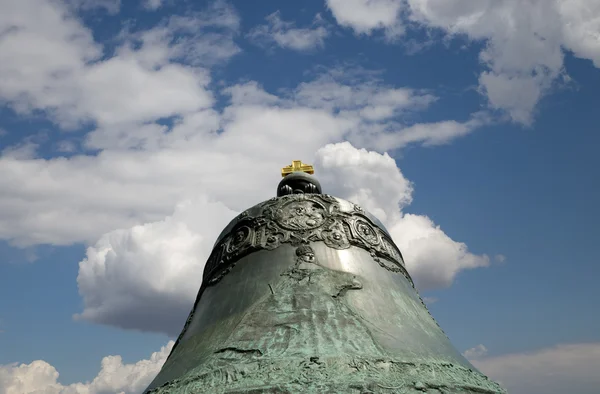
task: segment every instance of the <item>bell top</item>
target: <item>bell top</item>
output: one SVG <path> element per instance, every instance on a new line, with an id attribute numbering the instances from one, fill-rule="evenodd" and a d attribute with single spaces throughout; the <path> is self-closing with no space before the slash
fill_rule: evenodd
<path id="1" fill-rule="evenodd" d="M 202 284 L 192 310 L 165 364 L 147 390 L 147 394 L 173 394 L 187 392 L 295 392 L 310 393 L 333 392 L 395 392 L 399 393 L 436 392 L 468 394 L 507 394 L 504 390 L 477 371 L 455 348 L 430 314 L 415 288 L 399 250 L 381 223 L 357 205 L 322 192 L 311 166 L 296 162 L 283 169 L 277 196 L 245 210 L 224 229 L 205 265 Z"/>
<path id="2" fill-rule="evenodd" d="M 321 186 L 318 180 L 313 176 L 314 172 L 314 166 L 303 163 L 301 160 L 294 160 L 291 165 L 282 168 L 281 173 L 283 178 L 280 182 L 277 188 L 277 197 L 293 194 L 321 194 L 322 192 Z"/>

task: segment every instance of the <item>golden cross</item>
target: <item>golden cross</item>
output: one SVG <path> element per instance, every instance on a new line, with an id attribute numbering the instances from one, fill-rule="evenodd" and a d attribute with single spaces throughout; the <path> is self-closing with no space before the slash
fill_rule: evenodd
<path id="1" fill-rule="evenodd" d="M 303 164 L 301 160 L 294 160 L 291 165 L 289 165 L 281 169 L 282 178 L 292 173 L 293 172 L 304 172 L 310 174 L 314 174 L 314 169 L 312 165 L 309 165 L 304 163 Z"/>

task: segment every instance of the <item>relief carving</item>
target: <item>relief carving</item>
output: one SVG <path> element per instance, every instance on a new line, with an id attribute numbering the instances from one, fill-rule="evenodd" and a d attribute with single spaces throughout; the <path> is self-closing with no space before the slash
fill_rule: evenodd
<path id="1" fill-rule="evenodd" d="M 302 200 L 298 201 L 290 201 L 274 211 L 274 220 L 282 227 L 289 230 L 307 230 L 316 228 L 322 225 L 325 219 L 325 207 L 316 201 L 308 200 Z"/>
<path id="2" fill-rule="evenodd" d="M 234 230 L 227 244 L 227 249 L 228 253 L 235 253 L 239 251 L 252 243 L 250 239 L 253 234 L 253 230 L 247 226 L 241 226 Z"/>
<path id="3" fill-rule="evenodd" d="M 456 364 L 439 362 L 435 363 L 419 363 L 387 357 L 356 357 L 350 356 L 332 359 L 310 356 L 302 358 L 265 359 L 261 353 L 253 349 L 224 349 L 232 353 L 241 353 L 234 356 L 237 362 L 224 364 L 216 358 L 180 378 L 148 391 L 147 394 L 161 394 L 211 392 L 217 393 L 268 392 L 290 393 L 295 392 L 320 392 L 412 394 L 419 393 L 506 394 L 506 390 L 480 373 Z"/>
<path id="4" fill-rule="evenodd" d="M 346 249 L 350 247 L 350 243 L 348 238 L 347 227 L 343 222 L 337 221 L 333 221 L 330 225 L 322 231 L 323 240 L 327 246 L 337 249 Z"/>
<path id="5" fill-rule="evenodd" d="M 354 227 L 357 232 L 358 236 L 364 240 L 368 244 L 373 246 L 379 244 L 379 238 L 377 234 L 373 228 L 369 225 L 365 219 L 360 219 L 355 221 Z"/>
<path id="6" fill-rule="evenodd" d="M 248 210 L 238 217 L 231 231 L 219 241 L 209 259 L 204 274 L 205 283 L 209 285 L 216 283 L 228 273 L 239 258 L 260 249 L 272 250 L 287 242 L 295 247 L 312 242 L 323 242 L 329 247 L 337 249 L 346 249 L 352 246 L 360 247 L 370 252 L 374 260 L 383 268 L 392 272 L 403 274 L 412 284 L 412 280 L 405 269 L 402 256 L 387 234 L 369 219 L 361 208 L 354 204 L 350 212 L 343 212 L 337 199 L 329 195 L 317 194 L 294 194 L 277 198 L 273 198 L 255 207 L 251 212 L 257 212 L 255 217 L 251 217 Z"/>
<path id="7" fill-rule="evenodd" d="M 384 236 L 383 238 L 382 236 L 382 243 L 385 248 L 390 256 L 395 261 L 401 262 L 402 265 L 404 265 L 404 262 L 402 257 L 398 249 L 394 244 L 393 241 Z"/>

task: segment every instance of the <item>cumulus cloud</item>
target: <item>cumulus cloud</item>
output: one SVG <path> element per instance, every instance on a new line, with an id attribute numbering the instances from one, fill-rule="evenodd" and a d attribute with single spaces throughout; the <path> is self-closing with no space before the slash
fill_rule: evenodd
<path id="1" fill-rule="evenodd" d="M 122 32 L 121 37 L 124 42 L 123 47 L 118 50 L 118 54 L 128 54 L 133 53 L 147 65 L 153 67 L 167 63 L 173 62 L 196 67 L 200 66 L 207 67 L 223 63 L 241 51 L 235 42 L 240 26 L 240 18 L 236 10 L 228 3 L 223 0 L 219 0 L 212 3 L 201 12 L 190 12 L 183 15 L 173 15 L 168 18 L 164 19 L 155 26 L 147 30 L 133 31 L 126 30 Z"/>
<path id="2" fill-rule="evenodd" d="M 74 128 L 82 123 L 91 122 L 101 125 L 145 122 L 166 117 L 193 112 L 212 105 L 212 95 L 205 89 L 211 77 L 200 65 L 229 58 L 239 51 L 232 38 L 240 19 L 226 3 L 218 2 L 205 12 L 192 16 L 181 17 L 175 16 L 148 31 L 125 34 L 123 42 L 112 57 L 105 56 L 102 46 L 94 41 L 90 30 L 83 26 L 67 6 L 59 2 L 24 0 L 7 6 L 0 5 L 0 31 L 5 31 L 0 40 L 0 52 L 5 60 L 0 65 L 0 97 L 21 114 L 37 110 L 45 111 L 53 120 L 63 127 Z M 202 29 L 222 29 L 217 32 Z"/>
<path id="3" fill-rule="evenodd" d="M 589 394 L 596 394 L 600 385 L 600 377 L 597 373 L 600 369 L 600 343 L 561 345 L 527 353 L 518 353 L 486 358 L 483 354 L 477 354 L 478 358 L 470 360 L 475 366 L 491 378 L 497 381 L 506 388 L 512 394 L 562 394 L 566 393 Z"/>
<path id="4" fill-rule="evenodd" d="M 326 0 L 326 4 L 332 13 L 338 24 L 353 29 L 354 33 L 370 35 L 375 30 L 383 28 L 388 38 L 396 38 L 404 33 L 404 27 L 400 19 L 401 11 L 404 5 L 402 0 Z"/>
<path id="5" fill-rule="evenodd" d="M 311 26 L 304 28 L 296 28 L 294 22 L 287 22 L 281 19 L 281 15 L 279 10 L 265 17 L 267 24 L 254 27 L 248 34 L 247 37 L 259 45 L 266 46 L 275 44 L 283 48 L 287 48 L 299 51 L 305 51 L 325 46 L 324 45 L 325 38 L 329 35 L 328 29 L 324 26 L 324 22 L 320 15 L 316 16 Z"/>
<path id="6" fill-rule="evenodd" d="M 371 75 L 365 70 L 346 70 L 342 68 L 338 68 L 319 75 L 314 80 L 300 83 L 293 93 L 293 98 L 296 103 L 312 108 L 323 108 L 339 113 L 344 116 L 351 116 L 355 113 L 366 121 L 376 121 L 392 120 L 397 116 L 410 111 L 423 110 L 439 99 L 430 92 L 408 88 L 398 88 L 384 85 L 375 75 Z"/>
<path id="7" fill-rule="evenodd" d="M 29 140 L 25 140 L 13 145 L 9 146 L 5 148 L 1 151 L 2 157 L 15 159 L 18 160 L 31 159 L 36 157 L 37 151 L 40 145 L 36 143 Z"/>
<path id="8" fill-rule="evenodd" d="M 200 286 L 203 268 L 218 233 L 240 210 L 251 206 L 250 201 L 238 205 L 239 209 L 234 211 L 222 203 L 202 197 L 179 204 L 173 215 L 163 220 L 107 233 L 94 245 L 88 248 L 86 260 L 81 261 L 78 279 L 79 289 L 84 301 L 84 311 L 76 317 L 124 328 L 163 332 L 173 337 L 178 334 Z M 412 185 L 403 175 L 389 155 L 356 148 L 347 142 L 327 145 L 317 151 L 314 160 L 318 175 L 327 192 L 357 203 L 380 218 L 390 231 L 406 258 L 408 268 L 420 290 L 449 286 L 459 271 L 488 265 L 488 257 L 470 254 L 465 245 L 452 240 L 427 217 L 403 213 L 401 209 L 412 202 Z M 266 195 L 254 203 L 274 195 L 275 180 L 265 189 Z"/>
<path id="9" fill-rule="evenodd" d="M 121 4 L 121 0 L 65 0 L 68 5 L 81 9 L 88 10 L 102 9 L 111 14 L 115 14 L 119 12 Z"/>
<path id="10" fill-rule="evenodd" d="M 463 270 L 489 266 L 489 257 L 485 255 L 476 255 L 469 252 L 466 243 L 456 242 L 441 230 L 440 226 L 435 224 L 431 219 L 425 216 L 410 214 L 405 214 L 398 222 L 389 227 L 390 232 L 405 257 L 407 269 L 415 278 L 415 282 L 422 291 L 435 288 L 444 288 L 450 286 L 459 272 Z"/>
<path id="11" fill-rule="evenodd" d="M 0 4 L 0 29 L 3 33 L 0 39 L 0 53 L 4 54 L 0 67 L 0 96 L 13 105 L 15 109 L 22 112 L 35 108 L 55 108 L 62 105 L 65 100 L 64 96 L 68 91 L 66 86 L 62 92 L 58 91 L 62 77 L 74 75 L 85 63 L 100 58 L 102 48 L 94 42 L 90 30 L 80 24 L 65 4 L 46 1 L 31 1 L 25 0 L 12 3 L 4 2 Z"/>
<path id="12" fill-rule="evenodd" d="M 173 213 L 173 207 L 179 202 L 194 198 L 203 192 L 235 211 L 270 197 L 272 185 L 278 182 L 275 170 L 295 156 L 312 161 L 317 150 L 324 145 L 348 139 L 356 146 L 380 150 L 397 148 L 410 143 L 427 143 L 438 137 L 435 131 L 400 143 L 380 142 L 395 133 L 404 133 L 400 119 L 406 114 L 425 109 L 436 98 L 428 93 L 405 88 L 390 87 L 373 80 L 347 82 L 334 78 L 317 77 L 315 81 L 302 84 L 281 96 L 270 94 L 253 82 L 229 87 L 223 92 L 230 96 L 230 102 L 221 113 L 209 108 L 179 115 L 170 126 L 158 123 L 134 124 L 129 123 L 100 126 L 85 136 L 83 146 L 98 153 L 92 155 L 78 154 L 65 158 L 46 159 L 6 156 L 0 158 L 0 184 L 5 192 L 0 197 L 3 219 L 0 223 L 0 237 L 22 246 L 40 243 L 63 245 L 78 242 L 95 243 L 102 234 L 114 229 L 161 220 Z M 242 168 L 253 168 L 253 177 L 244 177 L 239 175 Z M 21 182 L 24 176 L 31 181 Z"/>
<path id="13" fill-rule="evenodd" d="M 464 122 L 460 122 L 452 120 L 429 123 L 420 123 L 404 127 L 405 126 L 392 123 L 388 124 L 384 132 L 369 136 L 367 132 L 354 136 L 353 141 L 363 144 L 378 150 L 393 149 L 402 148 L 411 144 L 420 144 L 424 146 L 433 146 L 446 144 L 459 137 L 466 135 L 483 126 L 490 123 L 491 119 L 483 112 L 473 114 L 470 119 Z"/>
<path id="14" fill-rule="evenodd" d="M 326 2 L 339 25 L 352 27 L 357 33 L 369 33 L 378 29 L 395 29 L 404 22 L 441 30 L 451 37 L 459 36 L 485 44 L 480 53 L 480 59 L 484 69 L 479 76 L 479 87 L 481 92 L 486 95 L 490 108 L 505 110 L 516 123 L 531 124 L 537 103 L 565 73 L 564 66 L 564 50 L 571 51 L 575 56 L 593 61 L 596 67 L 600 67 L 600 42 L 597 37 L 600 26 L 600 4 L 583 0 L 538 0 L 532 1 L 510 0 L 406 0 L 352 0 L 353 7 L 345 0 L 327 0 Z"/>
<path id="15" fill-rule="evenodd" d="M 356 149 L 348 143 L 326 146 L 318 152 L 316 164 L 323 170 L 319 177 L 324 180 L 323 184 L 331 186 L 334 193 L 357 203 L 377 216 L 385 225 L 405 257 L 407 267 L 420 290 L 449 287 L 460 270 L 489 266 L 489 257 L 476 255 L 469 252 L 466 244 L 454 241 L 447 235 L 428 217 L 402 212 L 412 200 L 413 185 L 404 178 L 391 156 Z"/>
<path id="16" fill-rule="evenodd" d="M 396 165 L 395 161 L 386 153 L 382 154 L 364 149 L 357 149 L 347 142 L 325 146 L 318 151 L 315 163 L 316 168 L 319 169 L 319 178 L 329 193 L 355 202 L 373 214 L 388 227 L 396 222 L 401 217 L 401 209 L 412 202 L 413 184 L 406 179 Z"/>
<path id="17" fill-rule="evenodd" d="M 344 119 L 356 124 L 345 138 L 356 145 L 380 151 L 392 151 L 413 144 L 428 146 L 441 145 L 468 134 L 479 128 L 492 122 L 490 115 L 484 111 L 477 112 L 464 122 L 451 120 L 429 123 L 408 123 L 404 120 L 412 113 L 424 110 L 439 99 L 430 92 L 421 90 L 386 86 L 374 76 L 363 70 L 354 70 L 346 74 L 341 70 L 334 69 L 318 76 L 314 80 L 301 83 L 293 92 L 293 99 L 295 104 L 317 109 L 325 109 L 337 115 L 337 119 Z"/>
<path id="18" fill-rule="evenodd" d="M 146 9 L 154 11 L 161 7 L 163 4 L 163 0 L 144 0 L 142 4 Z"/>
<path id="19" fill-rule="evenodd" d="M 597 34 L 600 30 L 600 3 L 583 0 L 561 0 L 557 2 L 559 12 L 564 22 L 562 26 L 563 33 L 566 46 L 578 57 L 592 60 L 595 66 L 600 68 L 600 41 Z"/>
<path id="20" fill-rule="evenodd" d="M 200 286 L 205 262 L 219 233 L 236 214 L 221 203 L 209 201 L 205 196 L 179 204 L 172 215 L 161 221 L 135 226 L 129 229 L 113 231 L 102 236 L 94 246 L 88 248 L 86 258 L 80 264 L 78 279 L 79 290 L 84 300 L 85 309 L 77 318 L 116 326 L 127 329 L 140 329 L 167 333 L 172 336 L 177 335 Z"/>
<path id="21" fill-rule="evenodd" d="M 235 43 L 241 21 L 233 8 L 219 0 L 204 12 L 167 18 L 148 30 L 122 32 L 114 52 L 107 53 L 73 11 L 79 8 L 101 7 L 117 13 L 119 0 L 23 1 L 0 4 L 0 99 L 22 115 L 40 111 L 65 131 L 90 122 L 94 129 L 83 137 L 82 152 L 66 142 L 58 149 L 71 155 L 43 160 L 37 156 L 38 142 L 26 139 L 2 152 L 0 164 L 0 238 L 18 245 L 89 243 L 79 267 L 78 286 L 85 305 L 78 318 L 119 327 L 178 334 L 200 283 L 203 266 L 218 232 L 236 213 L 273 195 L 278 178 L 277 169 L 294 157 L 315 163 L 325 191 L 359 203 L 382 220 L 405 255 L 408 268 L 421 290 L 449 286 L 460 271 L 490 265 L 488 256 L 472 254 L 464 243 L 455 241 L 428 217 L 407 213 L 414 185 L 404 177 L 393 158 L 380 152 L 412 144 L 431 145 L 442 144 L 469 133 L 490 121 L 485 113 L 475 113 L 465 122 L 450 120 L 426 124 L 409 123 L 407 114 L 425 110 L 439 98 L 427 91 L 385 85 L 375 78 L 352 75 L 346 70 L 331 70 L 288 91 L 267 92 L 255 81 L 227 86 L 218 92 L 212 84 L 210 66 L 224 62 L 241 50 Z M 481 53 L 480 90 L 487 95 L 490 107 L 508 111 L 514 120 L 527 124 L 539 99 L 564 72 L 562 46 L 600 66 L 598 39 L 599 7 L 583 0 L 523 1 L 411 0 L 327 0 L 327 5 L 338 23 L 366 36 L 381 28 L 388 38 L 398 37 L 404 30 L 403 14 L 416 23 L 487 43 Z M 519 392 L 591 392 L 585 387 L 597 387 L 598 344 L 564 346 L 532 353 L 486 358 L 483 344 L 466 352 L 480 369 Z M 64 386 L 57 382 L 58 372 L 44 361 L 0 367 L 0 386 L 7 394 L 33 392 L 62 393 L 139 393 L 159 370 L 173 342 L 147 360 L 124 365 L 119 355 L 104 358 L 100 374 L 91 382 Z M 274 14 L 251 34 L 297 51 L 322 46 L 329 31 L 318 17 L 311 27 L 298 28 Z M 538 386 L 549 369 L 551 388 Z M 217 109 L 215 95 L 222 94 L 228 101 Z M 149 0 L 145 4 L 155 9 L 162 2 Z"/>
<path id="22" fill-rule="evenodd" d="M 316 164 L 323 169 L 321 177 L 324 185 L 329 185 L 337 195 L 357 203 L 377 216 L 385 225 L 405 257 L 407 268 L 421 291 L 450 286 L 458 273 L 463 270 L 489 266 L 489 257 L 476 255 L 469 252 L 466 244 L 454 241 L 439 228 L 432 220 L 425 216 L 406 213 L 402 211 L 412 200 L 413 185 L 406 180 L 390 156 L 355 148 L 348 143 L 326 146 L 318 152 Z"/>
<path id="23" fill-rule="evenodd" d="M 485 346 L 479 345 L 465 352 L 465 356 L 480 370 L 492 379 L 498 382 L 512 394 L 562 394 L 566 393 L 589 394 L 596 394 L 600 379 L 597 372 L 600 367 L 600 344 L 596 343 L 561 345 L 528 353 L 519 353 L 489 357 Z M 102 394 L 106 393 L 137 394 L 141 393 L 156 375 L 164 363 L 174 343 L 170 342 L 149 358 L 132 364 L 123 364 L 121 356 L 107 356 L 102 360 L 100 373 L 90 382 L 76 383 L 66 386 L 58 383 L 59 373 L 53 366 L 42 360 L 36 360 L 29 364 L 13 364 L 0 366 L 0 392 L 4 394 Z"/>
<path id="24" fill-rule="evenodd" d="M 362 70 L 332 69 L 292 88 L 272 94 L 253 81 L 223 87 L 219 92 L 209 86 L 211 72 L 203 62 L 190 56 L 189 38 L 217 29 L 230 38 L 240 26 L 236 12 L 224 2 L 216 2 L 203 13 L 172 17 L 145 31 L 123 31 L 113 56 L 105 56 L 88 29 L 58 3 L 24 1 L 10 9 L 21 28 L 2 36 L 0 48 L 13 55 L 0 68 L 16 78 L 0 79 L 0 96 L 20 111 L 42 110 L 65 129 L 90 118 L 97 126 L 83 137 L 82 146 L 86 151 L 49 159 L 37 158 L 34 145 L 2 154 L 0 160 L 0 237 L 22 247 L 38 244 L 67 245 L 81 241 L 90 245 L 80 267 L 78 282 L 85 309 L 76 317 L 119 327 L 177 334 L 200 284 L 202 269 L 216 235 L 236 213 L 273 196 L 279 168 L 295 157 L 317 164 L 326 190 L 360 204 L 382 219 L 405 254 L 408 266 L 420 289 L 449 286 L 459 271 L 487 265 L 488 257 L 472 255 L 463 243 L 455 242 L 428 218 L 402 212 L 412 199 L 412 185 L 405 179 L 391 156 L 377 152 L 413 144 L 436 144 L 475 130 L 474 123 L 445 123 L 419 126 L 405 121 L 411 113 L 425 110 L 438 98 L 426 91 L 385 85 L 374 74 Z M 39 40 L 60 51 L 38 53 L 25 44 Z M 219 93 L 227 100 L 217 111 L 213 96 Z M 42 56 L 29 70 L 24 65 L 31 56 Z M 40 9 L 47 11 L 48 19 L 34 13 Z M 0 12 L 2 24 L 12 23 Z"/>
<path id="25" fill-rule="evenodd" d="M 479 80 L 480 88 L 487 96 L 490 107 L 507 111 L 513 120 L 525 124 L 531 123 L 534 109 L 540 99 L 552 85 L 553 81 L 563 73 L 563 61 L 564 55 L 561 46 L 565 44 L 561 28 L 569 23 L 560 12 L 557 1 L 536 1 L 526 2 L 514 0 L 470 2 L 462 0 L 443 2 L 437 0 L 409 0 L 412 20 L 430 27 L 441 28 L 451 35 L 466 35 L 469 39 L 486 41 L 486 45 L 480 54 L 481 63 L 487 68 L 481 74 Z"/>
<path id="26" fill-rule="evenodd" d="M 170 341 L 166 346 L 162 347 L 160 351 L 153 353 L 149 359 L 141 360 L 133 364 L 123 364 L 121 356 L 108 356 L 103 358 L 100 372 L 91 382 L 77 383 L 65 386 L 58 382 L 59 373 L 53 366 L 42 360 L 37 360 L 27 364 L 0 365 L 0 393 L 7 394 L 104 394 L 112 393 L 127 394 L 140 394 L 157 374 L 164 363 L 174 343 Z"/>
<path id="27" fill-rule="evenodd" d="M 484 345 L 480 344 L 476 346 L 465 351 L 463 354 L 464 357 L 470 360 L 475 360 L 479 359 L 484 356 L 488 353 L 488 350 Z"/>

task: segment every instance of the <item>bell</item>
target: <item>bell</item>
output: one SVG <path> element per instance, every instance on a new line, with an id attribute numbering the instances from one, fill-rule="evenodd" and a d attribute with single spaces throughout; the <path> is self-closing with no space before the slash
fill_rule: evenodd
<path id="1" fill-rule="evenodd" d="M 506 393 L 503 389 L 478 371 L 455 349 L 429 312 L 415 288 L 400 252 L 379 220 L 353 203 L 322 193 L 320 184 L 312 174 L 312 167 L 297 161 L 283 170 L 276 197 L 248 209 L 233 220 L 219 236 L 205 267 L 202 284 L 190 315 L 166 362 L 145 393 L 432 393 Z"/>

